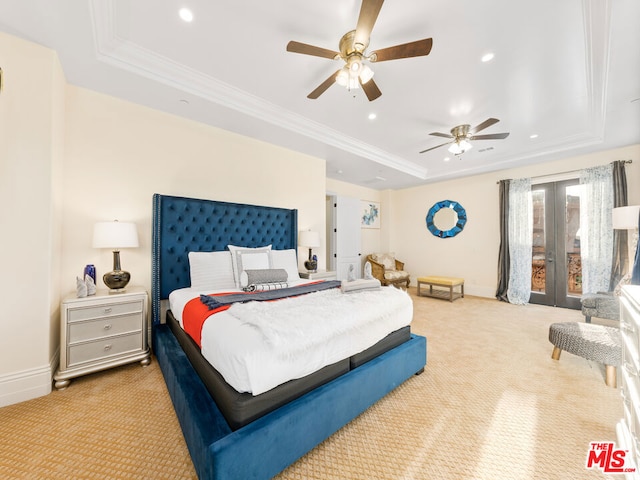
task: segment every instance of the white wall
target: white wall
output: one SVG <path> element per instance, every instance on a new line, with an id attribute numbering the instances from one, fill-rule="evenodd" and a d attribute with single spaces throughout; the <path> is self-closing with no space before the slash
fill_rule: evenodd
<path id="1" fill-rule="evenodd" d="M 4 88 L 0 95 L 0 247 L 2 253 L 3 273 L 0 277 L 3 311 L 0 322 L 0 405 L 45 394 L 51 390 L 51 370 L 56 358 L 59 292 L 58 284 L 60 212 L 55 181 L 62 157 L 63 91 L 64 77 L 56 54 L 49 49 L 0 33 L 0 55 L 4 76 Z"/>
<path id="2" fill-rule="evenodd" d="M 465 293 L 494 298 L 497 285 L 497 268 L 499 241 L 499 210 L 497 181 L 502 179 L 540 176 L 582 169 L 587 167 L 606 164 L 616 160 L 632 159 L 633 163 L 626 167 L 630 204 L 640 204 L 640 144 L 630 147 L 600 152 L 553 162 L 497 172 L 390 192 L 391 201 L 386 209 L 391 219 L 390 234 L 390 245 L 400 259 L 405 260 L 405 269 L 410 272 L 412 278 L 428 275 L 441 275 L 461 277 L 465 279 Z M 466 209 L 468 220 L 463 231 L 455 237 L 444 239 L 433 236 L 426 228 L 426 216 L 429 209 L 437 202 L 446 199 L 459 202 Z"/>

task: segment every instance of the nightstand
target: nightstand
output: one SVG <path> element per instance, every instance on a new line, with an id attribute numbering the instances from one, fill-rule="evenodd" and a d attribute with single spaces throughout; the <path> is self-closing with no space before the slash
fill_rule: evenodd
<path id="1" fill-rule="evenodd" d="M 300 277 L 304 279 L 315 280 L 337 280 L 336 271 L 325 271 L 319 270 L 316 272 L 300 271 L 299 273 Z"/>
<path id="2" fill-rule="evenodd" d="M 142 287 L 127 287 L 125 292 L 111 293 L 107 290 L 99 290 L 96 295 L 80 298 L 69 296 L 61 302 L 61 329 L 60 364 L 54 377 L 56 389 L 65 389 L 69 384 L 71 378 L 138 361 L 144 366 L 150 364 L 150 352 L 147 340 L 147 320 L 148 294 Z"/>

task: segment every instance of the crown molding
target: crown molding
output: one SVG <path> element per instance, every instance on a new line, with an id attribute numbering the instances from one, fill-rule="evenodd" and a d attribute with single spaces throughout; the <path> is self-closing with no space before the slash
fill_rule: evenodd
<path id="1" fill-rule="evenodd" d="M 251 94 L 156 53 L 121 37 L 116 34 L 115 23 L 117 14 L 114 0 L 91 0 L 90 4 L 96 59 L 115 67 L 152 80 L 269 123 L 388 167 L 421 179 L 427 179 L 427 169 L 409 161 L 346 135 L 329 127 L 292 112 Z"/>

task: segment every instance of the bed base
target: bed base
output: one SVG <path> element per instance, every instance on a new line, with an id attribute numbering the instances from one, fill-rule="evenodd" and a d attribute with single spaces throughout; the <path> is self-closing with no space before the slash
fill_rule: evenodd
<path id="1" fill-rule="evenodd" d="M 178 197 L 155 194 L 153 200 L 152 281 L 152 343 L 197 473 L 201 480 L 264 479 L 271 478 L 302 456 L 414 374 L 420 372 L 426 364 L 426 338 L 414 335 L 408 341 L 281 407 L 234 431 L 229 426 L 170 329 L 161 322 L 161 301 L 167 298 L 170 292 L 190 285 L 188 251 L 224 251 L 229 244 L 256 247 L 271 244 L 275 250 L 297 249 L 297 210 Z"/>
<path id="2" fill-rule="evenodd" d="M 160 366 L 198 476 L 201 480 L 268 479 L 280 472 L 334 433 L 413 375 L 422 371 L 426 363 L 426 337 L 412 335 L 410 340 L 355 369 L 233 432 L 230 428 L 167 325 L 154 325 L 153 336 L 154 351 Z"/>

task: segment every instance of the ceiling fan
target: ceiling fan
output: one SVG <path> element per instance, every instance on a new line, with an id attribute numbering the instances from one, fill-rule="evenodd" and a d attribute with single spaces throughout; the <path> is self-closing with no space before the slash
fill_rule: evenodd
<path id="1" fill-rule="evenodd" d="M 369 45 L 370 35 L 381 8 L 384 0 L 363 0 L 360 11 L 356 29 L 346 33 L 339 42 L 339 52 L 294 41 L 290 41 L 287 45 L 287 51 L 337 60 L 342 60 L 345 64 L 323 82 L 306 97 L 316 99 L 334 83 L 344 86 L 350 90 L 362 87 L 369 101 L 373 101 L 381 95 L 381 91 L 373 80 L 373 71 L 367 63 L 377 62 L 428 55 L 432 47 L 432 38 L 425 39 L 382 49 L 367 54 L 365 51 Z"/>
<path id="2" fill-rule="evenodd" d="M 430 135 L 452 139 L 442 144 L 424 150 L 418 153 L 424 153 L 448 144 L 451 144 L 448 150 L 453 154 L 460 155 L 472 148 L 470 141 L 483 140 L 504 139 L 508 137 L 510 133 L 504 133 L 477 135 L 475 134 L 499 122 L 499 119 L 489 118 L 472 129 L 468 124 L 459 125 L 451 129 L 451 134 L 447 134 L 436 132 L 430 133 Z"/>

